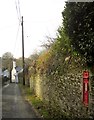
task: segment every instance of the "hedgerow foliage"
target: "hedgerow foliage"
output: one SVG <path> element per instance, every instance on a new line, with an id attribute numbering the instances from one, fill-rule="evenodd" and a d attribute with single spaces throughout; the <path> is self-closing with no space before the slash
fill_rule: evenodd
<path id="1" fill-rule="evenodd" d="M 62 25 L 59 27 L 57 33 L 58 31 L 57 36 L 54 42 L 52 42 L 50 47 L 40 54 L 36 61 L 36 70 L 39 70 L 41 74 L 42 73 L 53 75 L 57 74 L 57 73 L 61 75 L 65 68 L 65 66 L 68 66 L 66 62 L 66 57 L 68 60 L 69 63 L 71 59 L 71 58 L 76 56 L 77 57 L 78 55 L 78 59 L 81 58 L 80 60 L 84 60 L 85 63 L 86 61 L 88 66 L 94 64 L 94 26 L 93 22 L 94 20 L 94 4 L 87 2 L 80 3 L 78 2 L 72 2 L 74 3 L 67 2 L 64 10 L 62 13 L 63 18 Z M 47 46 L 46 44 L 43 46 Z"/>
<path id="2" fill-rule="evenodd" d="M 66 36 L 63 30 L 63 27 L 59 27 L 57 37 L 49 49 L 47 49 L 39 55 L 39 56 L 36 61 L 36 69 L 34 66 L 34 69 L 42 74 L 51 75 L 53 76 L 56 75 L 54 76 L 58 75 L 62 75 L 62 73 L 64 73 L 66 71 L 65 68 L 68 67 L 68 63 L 69 62 L 73 54 L 72 48 L 70 44 L 70 42 L 68 36 Z M 65 59 L 67 58 L 67 60 Z M 68 61 L 67 63 L 66 61 L 67 61 Z"/>
<path id="3" fill-rule="evenodd" d="M 65 32 L 69 37 L 70 39 L 70 41 L 76 51 L 80 53 L 81 55 L 85 57 L 88 64 L 89 65 L 90 65 L 94 64 L 94 23 L 93 25 L 94 17 L 94 4 L 91 2 L 67 2 L 64 10 L 62 13 L 64 19 L 63 20 L 63 24 Z"/>
<path id="4" fill-rule="evenodd" d="M 80 89 L 81 75 L 79 79 L 79 75 L 77 76 L 78 73 L 82 74 L 83 66 L 85 65 L 86 61 L 91 64 L 93 60 L 93 56 L 91 48 L 93 49 L 93 45 L 92 40 L 93 36 L 92 36 L 93 32 L 89 31 L 90 30 L 85 23 L 90 24 L 87 22 L 91 22 L 88 20 L 92 18 L 92 12 L 88 13 L 85 14 L 85 11 L 90 7 L 89 4 L 83 3 L 66 3 L 65 9 L 63 13 L 64 19 L 64 20 L 62 24 L 58 29 L 57 32 L 57 36 L 54 42 L 50 43 L 52 44 L 46 46 L 46 50 L 39 54 L 37 58 L 34 58 L 32 62 L 30 72 L 31 70 L 31 74 L 35 74 L 33 75 L 37 76 L 36 73 L 41 76 L 43 77 L 43 83 L 45 80 L 43 75 L 46 75 L 47 80 L 46 84 L 43 84 L 44 87 L 48 87 L 48 91 L 47 96 L 49 96 L 49 98 L 50 112 L 52 117 L 62 117 L 61 111 L 59 106 L 57 100 L 62 100 L 63 98 L 63 102 L 65 99 L 65 104 L 66 108 L 64 108 L 64 113 L 68 113 L 67 110 L 69 110 L 69 113 L 71 117 L 72 112 L 75 116 L 75 112 L 80 111 L 78 114 L 82 113 L 81 112 L 81 109 L 78 110 L 80 103 L 80 102 L 78 102 L 78 97 L 80 101 L 81 91 L 79 92 Z M 76 100 L 77 102 L 78 103 L 74 105 L 73 107 L 70 101 L 73 101 L 73 106 Z M 69 101 L 69 105 L 66 105 L 66 100 Z M 54 93 L 55 97 L 52 98 L 52 94 Z M 88 45 L 88 44 L 91 45 L 90 49 Z M 77 106 L 77 110 L 75 110 L 75 106 L 76 108 Z M 85 35 L 85 40 L 83 40 Z M 84 15 L 87 15 L 88 14 L 87 18 L 86 16 Z M 43 87 L 41 87 L 42 89 L 43 91 Z M 80 21 L 80 22 L 78 21 L 79 19 Z M 82 56 L 79 55 L 82 54 Z M 90 56 L 87 55 L 91 54 L 90 55 Z M 64 103 L 64 102 L 62 103 L 63 105 Z M 90 16 L 88 15 L 91 14 Z M 85 58 L 87 59 L 82 59 Z M 90 36 L 90 40 L 89 38 Z M 52 90 L 53 88 L 53 92 Z M 71 89 L 71 93 L 70 91 Z M 55 111 L 54 109 L 55 107 Z"/>

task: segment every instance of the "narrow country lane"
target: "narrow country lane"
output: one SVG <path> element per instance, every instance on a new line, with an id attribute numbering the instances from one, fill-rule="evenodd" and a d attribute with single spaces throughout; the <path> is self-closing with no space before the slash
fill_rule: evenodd
<path id="1" fill-rule="evenodd" d="M 2 94 L 3 92 L 2 99 L 3 104 L 2 107 L 2 117 L 5 118 L 37 118 L 37 116 L 34 111 L 30 104 L 26 102 L 21 95 L 21 92 L 18 85 L 14 83 L 13 83 L 6 85 L 3 89 Z"/>

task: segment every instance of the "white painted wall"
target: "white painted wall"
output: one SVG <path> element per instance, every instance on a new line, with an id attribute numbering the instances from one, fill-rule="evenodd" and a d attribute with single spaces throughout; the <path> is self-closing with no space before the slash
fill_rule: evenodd
<path id="1" fill-rule="evenodd" d="M 12 74 L 12 82 L 15 82 L 15 77 L 16 71 L 15 66 L 16 68 L 16 63 L 17 62 L 13 61 L 13 65 Z"/>

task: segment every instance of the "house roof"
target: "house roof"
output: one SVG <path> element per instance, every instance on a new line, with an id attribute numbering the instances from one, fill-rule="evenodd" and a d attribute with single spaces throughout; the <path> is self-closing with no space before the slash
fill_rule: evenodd
<path id="1" fill-rule="evenodd" d="M 19 71 L 23 68 L 19 66 L 15 66 L 17 67 L 15 68 L 18 73 Z"/>

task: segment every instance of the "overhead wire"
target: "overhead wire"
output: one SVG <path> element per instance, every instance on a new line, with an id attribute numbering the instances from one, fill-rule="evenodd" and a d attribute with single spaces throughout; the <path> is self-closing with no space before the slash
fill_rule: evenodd
<path id="1" fill-rule="evenodd" d="M 17 44 L 18 40 L 19 31 L 21 23 L 21 17 L 20 4 L 19 0 L 15 0 L 15 4 L 17 13 L 17 16 L 19 21 L 17 31 L 15 42 L 14 46 L 14 50 L 13 53 L 15 54 L 17 50 L 16 49 Z"/>
<path id="2" fill-rule="evenodd" d="M 19 0 L 18 0 L 18 4 L 19 8 L 18 6 L 19 10 L 19 14 L 21 20 L 21 15 L 20 4 Z"/>
<path id="3" fill-rule="evenodd" d="M 19 30 L 20 26 L 20 22 L 19 21 L 17 32 L 15 41 L 13 53 L 15 54 L 16 50 L 16 48 L 18 40 Z"/>
<path id="4" fill-rule="evenodd" d="M 20 4 L 19 0 L 15 0 L 15 4 L 17 13 L 18 20 L 21 22 L 21 13 L 20 8 Z"/>

